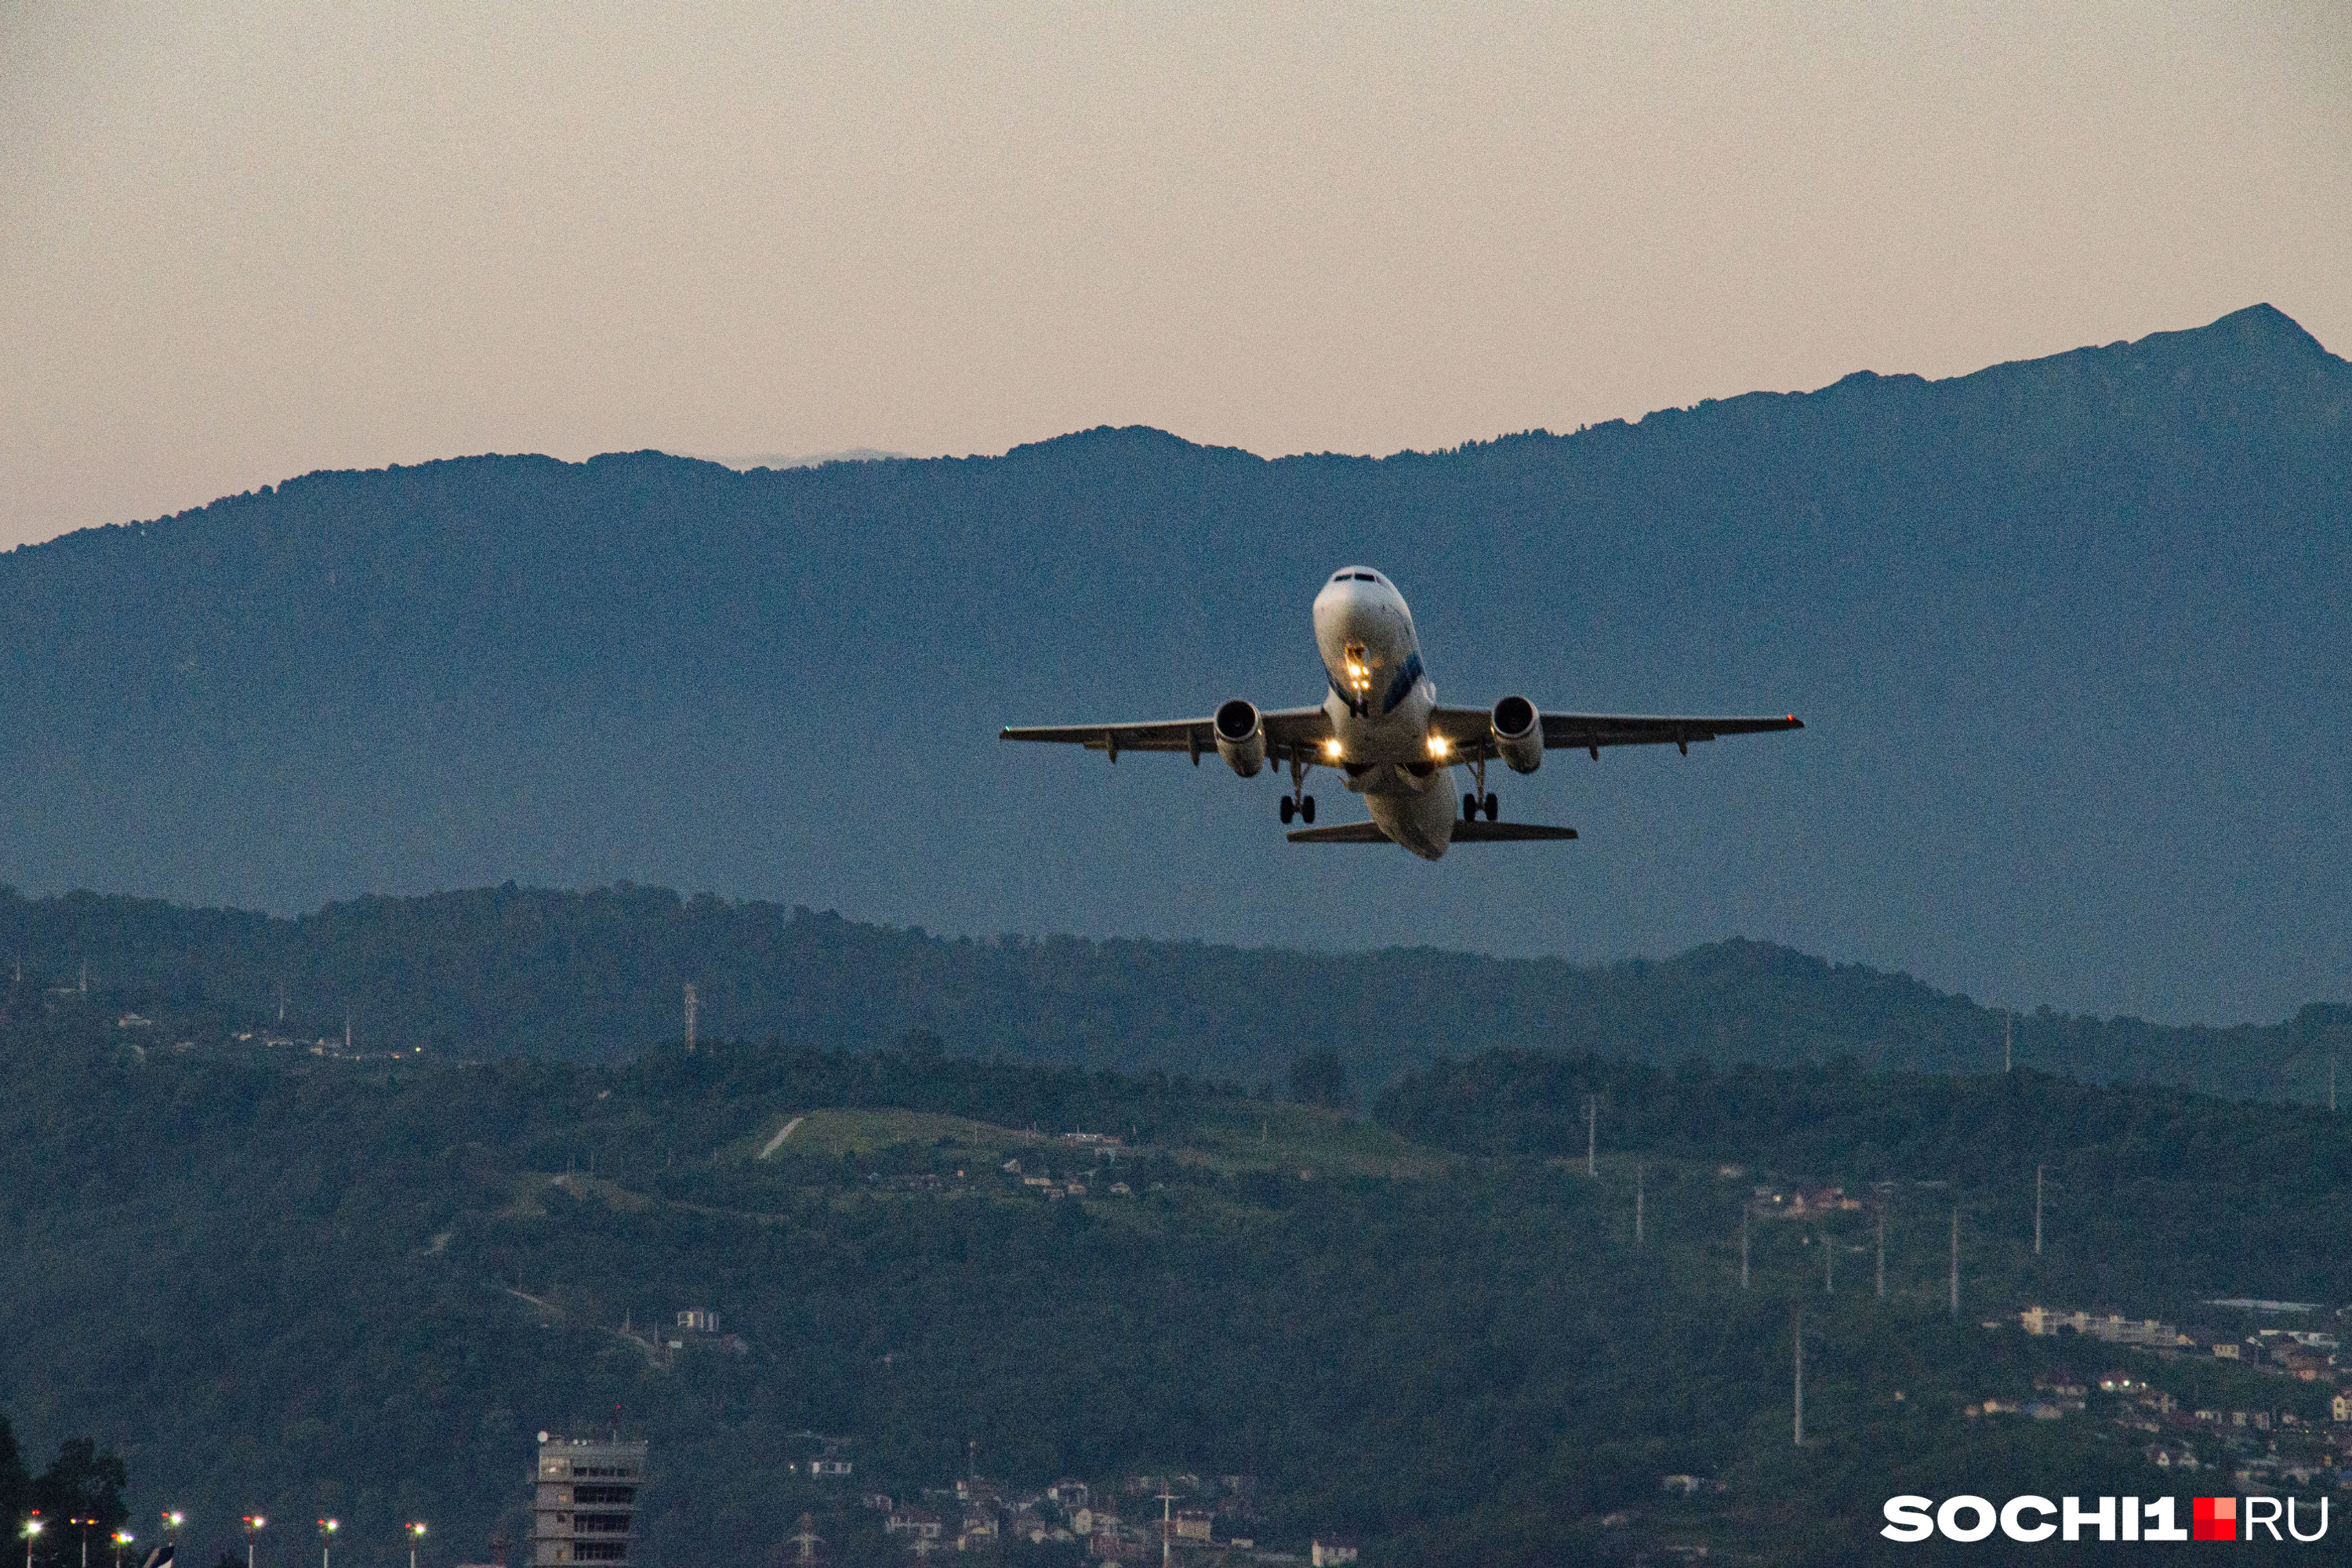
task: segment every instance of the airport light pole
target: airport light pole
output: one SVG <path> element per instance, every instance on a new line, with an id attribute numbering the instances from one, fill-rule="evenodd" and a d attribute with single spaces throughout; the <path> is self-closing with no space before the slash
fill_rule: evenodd
<path id="1" fill-rule="evenodd" d="M 163 1511 L 161 1517 L 176 1556 L 176 1548 L 180 1530 L 184 1521 L 185 1515 L 182 1510 L 172 1510 Z"/>
<path id="2" fill-rule="evenodd" d="M 93 1518 L 69 1518 L 68 1522 L 78 1527 L 80 1533 L 80 1559 L 81 1568 L 88 1568 L 88 1534 L 89 1528 L 100 1522 Z"/>
<path id="3" fill-rule="evenodd" d="M 26 1540 L 26 1568 L 33 1568 L 33 1555 L 35 1541 L 44 1527 L 38 1510 L 34 1510 L 22 1529 Z"/>
<path id="4" fill-rule="evenodd" d="M 267 1521 L 264 1516 L 257 1514 L 244 1517 L 243 1521 L 248 1540 L 248 1560 L 247 1568 L 255 1568 L 256 1550 L 256 1536 L 266 1526 Z"/>
<path id="5" fill-rule="evenodd" d="M 125 1548 L 131 1544 L 135 1538 L 130 1531 L 119 1529 L 113 1534 L 114 1555 L 115 1568 L 121 1568 L 122 1555 Z"/>
<path id="6" fill-rule="evenodd" d="M 417 1568 L 417 1550 L 421 1540 L 426 1532 L 426 1525 L 422 1522 L 411 1522 L 404 1526 L 410 1537 L 410 1562 L 409 1568 Z"/>
<path id="7" fill-rule="evenodd" d="M 318 1521 L 322 1541 L 322 1568 L 331 1568 L 331 1554 L 332 1539 L 339 1527 L 339 1521 L 331 1517 Z"/>

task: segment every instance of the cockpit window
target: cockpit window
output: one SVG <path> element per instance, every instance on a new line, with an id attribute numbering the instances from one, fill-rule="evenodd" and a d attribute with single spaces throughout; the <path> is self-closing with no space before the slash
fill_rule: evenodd
<path id="1" fill-rule="evenodd" d="M 1350 574 L 1344 571 L 1334 575 L 1331 581 L 1335 583 L 1349 580 Z"/>
<path id="2" fill-rule="evenodd" d="M 1359 572 L 1353 574 L 1356 580 L 1377 583 L 1380 579 L 1373 574 Z"/>

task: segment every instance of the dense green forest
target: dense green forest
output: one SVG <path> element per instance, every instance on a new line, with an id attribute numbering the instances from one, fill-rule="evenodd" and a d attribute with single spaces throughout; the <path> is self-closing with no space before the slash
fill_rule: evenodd
<path id="1" fill-rule="evenodd" d="M 519 882 L 576 888 L 631 879 L 955 931 L 1192 935 L 1242 946 L 1434 947 L 1591 958 L 1675 952 L 1736 932 L 1896 968 L 1982 996 L 2181 1021 L 2273 1021 L 2338 990 L 2352 963 L 2352 707 L 2340 699 L 2352 612 L 2352 368 L 2275 310 L 2255 306 L 2215 322 L 1946 379 L 1859 373 L 1814 392 L 1735 396 L 1570 433 L 1528 432 L 1435 453 L 1264 458 L 1149 429 L 1093 429 L 988 456 L 748 472 L 647 451 L 570 462 L 515 454 L 300 477 L 179 513 L 0 553 L 0 879 L 37 893 L 93 888 L 293 913 L 341 899 Z M 1378 564 L 1410 597 L 1430 673 L 1449 702 L 1485 705 L 1509 692 L 1562 712 L 1798 712 L 1802 735 L 1551 758 L 1496 785 L 1511 817 L 1578 826 L 1572 847 L 1456 849 L 1438 874 L 1398 853 L 1284 845 L 1270 777 L 999 743 L 1000 725 L 1204 714 L 1233 696 L 1279 708 L 1323 694 L 1307 606 L 1343 562 Z M 1318 771 L 1326 812 L 1357 807 Z"/>
<path id="2" fill-rule="evenodd" d="M 1962 1077 L 1869 1071 L 1853 1061 L 1717 1069 L 1512 1049 L 1406 1073 L 1351 1115 L 1344 1066 L 1305 1051 L 1278 1086 L 950 1054 L 929 1035 L 852 1052 L 820 1039 L 674 1041 L 620 1060 L 350 1061 L 269 1045 L 226 1002 L 154 997 L 131 1030 L 123 993 L 51 994 L 28 977 L 7 991 L 0 1042 L 0 1403 L 30 1452 L 83 1437 L 126 1465 L 131 1513 L 185 1509 L 192 1562 L 236 1544 L 236 1517 L 341 1518 L 352 1562 L 389 1563 L 405 1520 L 429 1520 L 437 1568 L 521 1533 L 531 1433 L 621 1428 L 650 1439 L 649 1563 L 767 1563 L 803 1510 L 851 1565 L 887 1553 L 861 1491 L 914 1497 L 973 1468 L 1016 1488 L 1076 1474 L 1114 1493 L 1136 1474 L 1255 1477 L 1247 1510 L 1218 1527 L 1292 1551 L 1318 1532 L 1360 1538 L 1378 1563 L 1630 1563 L 1669 1545 L 1708 1544 L 1723 1561 L 1790 1563 L 1876 1561 L 1877 1504 L 1891 1492 L 2176 1492 L 2100 1405 L 2058 1421 L 1969 1418 L 1971 1404 L 2024 1397 L 2062 1362 L 2094 1378 L 2126 1352 L 2022 1336 L 2012 1314 L 2032 1302 L 2229 1325 L 2214 1297 L 2352 1300 L 2352 1129 L 2325 1109 L 2223 1101 L 2166 1087 L 2095 1087 L 2035 1071 Z M 2179 1398 L 2326 1426 L 2329 1389 L 2206 1360 L 2137 1357 L 2134 1372 Z M 1742 1223 L 1759 1187 L 1794 1194 L 1824 1183 L 1872 1196 L 1886 1217 L 1886 1295 L 1874 1289 L 1876 1210 L 1748 1221 L 1749 1285 L 1741 1285 Z M 1806 1445 L 1790 1444 L 1790 1364 L 1800 1310 L 1808 1362 Z M 824 1444 L 856 1461 L 855 1485 L 813 1481 L 787 1468 Z M 667 1331 L 684 1308 L 714 1310 L 736 1342 Z M 1963 1310 L 1950 1313 L 1945 1275 L 1953 1213 L 1959 1215 Z M 2034 1166 L 2048 1167 L 2047 1250 L 2031 1250 Z M 298 1564 L 315 1543 L 272 1526 L 263 1562 Z M 1596 1174 L 1584 1173 L 1584 1097 L 1598 1096 Z M 1671 1474 L 1703 1483 L 1690 1499 L 1661 1491 Z"/>
<path id="3" fill-rule="evenodd" d="M 703 1033 L 870 1047 L 926 1028 L 962 1053 L 1278 1084 L 1302 1043 L 1341 1050 L 1358 1084 L 1370 1089 L 1440 1057 L 1525 1044 L 1638 1061 L 1790 1064 L 1847 1057 L 1874 1069 L 1976 1070 L 2001 1062 L 2009 1016 L 1900 975 L 1744 941 L 1710 944 L 1669 960 L 1590 965 L 1418 950 L 1340 954 L 1169 942 L 944 938 L 769 904 L 625 886 L 581 893 L 506 888 L 336 904 L 296 919 L 84 893 L 33 900 L 0 887 L 0 962 L 21 963 L 29 982 L 52 986 L 94 982 L 131 995 L 214 999 L 287 1037 L 341 1038 L 347 1019 L 362 1051 L 424 1049 L 437 1057 L 615 1059 L 682 1035 L 682 986 L 696 985 Z M 2230 1097 L 2326 1101 L 2336 1058 L 2352 1054 L 2352 1007 L 2311 1005 L 2280 1025 L 2208 1028 L 2036 1012 L 2012 1020 L 2017 1062 L 2087 1079 L 2179 1084 Z"/>

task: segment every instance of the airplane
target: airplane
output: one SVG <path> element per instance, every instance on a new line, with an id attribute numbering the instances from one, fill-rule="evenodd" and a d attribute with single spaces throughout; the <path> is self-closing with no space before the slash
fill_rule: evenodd
<path id="1" fill-rule="evenodd" d="M 1288 767 L 1292 788 L 1279 805 L 1280 820 L 1309 825 L 1286 834 L 1293 843 L 1393 843 L 1429 861 L 1439 860 L 1454 843 L 1575 839 L 1574 828 L 1500 821 L 1498 798 L 1486 788 L 1486 764 L 1496 758 L 1521 775 L 1536 772 L 1547 749 L 1581 749 L 1598 762 L 1601 747 L 1673 742 L 1685 757 L 1691 744 L 1727 735 L 1801 730 L 1797 717 L 1676 717 L 1540 712 L 1527 698 L 1507 695 L 1488 709 L 1441 707 L 1424 667 L 1409 605 L 1391 581 L 1372 568 L 1351 564 L 1334 573 L 1312 603 L 1313 627 L 1328 681 L 1328 696 L 1317 706 L 1265 711 L 1239 697 L 1223 703 L 1210 717 L 1129 723 L 1003 728 L 1002 740 L 1075 743 L 1116 761 L 1125 752 L 1189 752 L 1194 766 L 1212 750 L 1244 778 L 1255 777 L 1269 763 Z M 1363 795 L 1370 821 L 1315 827 L 1316 798 L 1305 791 L 1306 775 L 1317 764 L 1338 770 L 1347 789 Z M 1475 787 L 1454 805 L 1451 769 L 1467 767 Z"/>

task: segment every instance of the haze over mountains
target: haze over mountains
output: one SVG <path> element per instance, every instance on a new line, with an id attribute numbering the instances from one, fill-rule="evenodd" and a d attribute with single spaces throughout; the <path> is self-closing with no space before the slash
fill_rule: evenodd
<path id="1" fill-rule="evenodd" d="M 2344 999 L 2352 960 L 2344 654 L 2352 628 L 2352 366 L 2263 306 L 2210 325 L 1936 382 L 1859 374 L 1811 395 L 1756 395 L 1556 437 L 1536 433 L 1439 454 L 1263 459 L 1148 430 L 1096 430 L 988 458 L 748 472 L 647 452 L 565 463 L 500 456 L 299 479 L 153 523 L 81 532 L 1 557 L 0 879 L 37 892 L 80 886 L 291 911 L 333 898 L 492 883 L 655 881 L 963 931 L 1135 932 L 1348 948 L 1402 942 L 1598 960 L 1744 934 L 1896 969 L 1994 1001 L 2220 1021 L 2283 1018 L 2306 1001 Z M 1536 778 L 1499 783 L 1507 815 L 1576 825 L 1584 840 L 1554 852 L 1463 850 L 1433 868 L 1396 852 L 1290 847 L 1278 837 L 1273 785 L 1149 757 L 1121 763 L 999 744 L 1000 723 L 1199 714 L 1230 695 L 1287 705 L 1319 694 L 1306 605 L 1322 575 L 1347 560 L 1380 564 L 1408 594 L 1443 698 L 1606 710 L 1797 711 L 1805 733 L 1651 754 L 1554 755 Z M 1359 809 L 1320 774 L 1331 820 Z"/>

